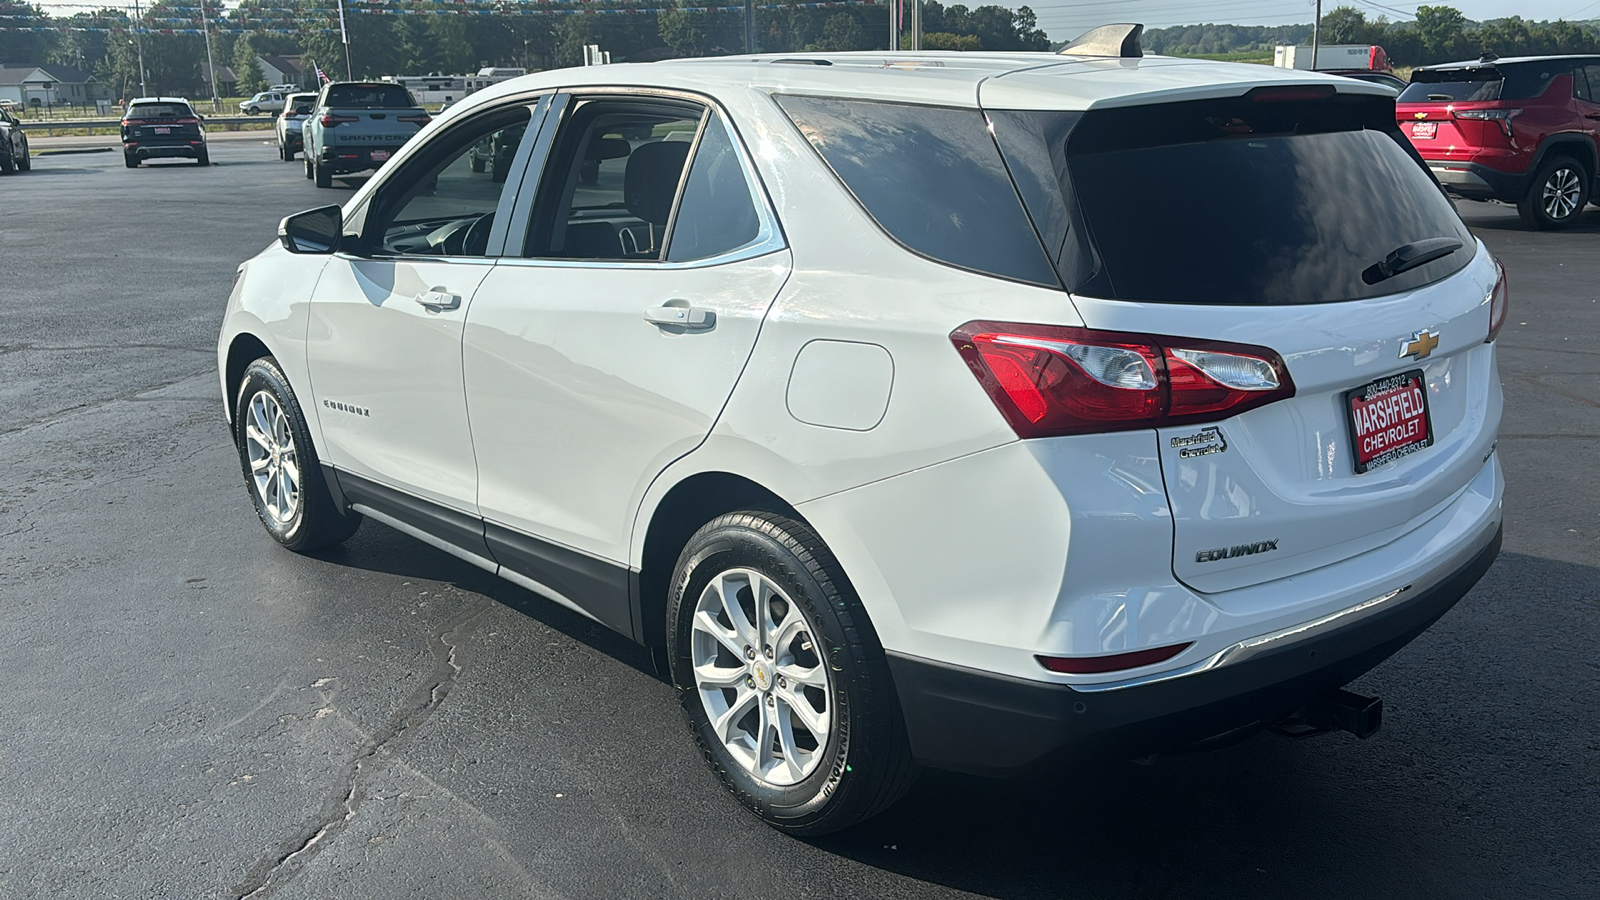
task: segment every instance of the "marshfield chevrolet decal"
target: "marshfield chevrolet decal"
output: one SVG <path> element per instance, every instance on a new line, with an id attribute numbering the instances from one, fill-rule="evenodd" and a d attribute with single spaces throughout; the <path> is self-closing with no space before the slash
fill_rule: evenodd
<path id="1" fill-rule="evenodd" d="M 1172 437 L 1170 441 L 1170 448 L 1179 450 L 1180 459 L 1189 459 L 1227 452 L 1228 445 L 1220 429 L 1220 427 L 1207 427 L 1192 435 Z"/>

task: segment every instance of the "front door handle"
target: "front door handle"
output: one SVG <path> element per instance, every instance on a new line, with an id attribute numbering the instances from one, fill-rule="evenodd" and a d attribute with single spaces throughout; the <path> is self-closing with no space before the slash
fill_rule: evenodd
<path id="1" fill-rule="evenodd" d="M 644 317 L 646 321 L 662 326 L 676 326 L 693 330 L 701 330 L 713 327 L 715 320 L 715 315 L 712 311 L 686 306 L 668 305 L 645 310 Z"/>
<path id="2" fill-rule="evenodd" d="M 414 298 L 417 303 L 434 312 L 458 309 L 461 303 L 461 296 L 438 288 L 436 288 L 419 294 Z"/>

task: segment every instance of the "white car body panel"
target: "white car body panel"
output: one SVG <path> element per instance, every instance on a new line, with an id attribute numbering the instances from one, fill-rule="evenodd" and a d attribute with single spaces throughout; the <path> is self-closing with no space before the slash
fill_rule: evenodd
<path id="1" fill-rule="evenodd" d="M 493 260 L 361 259 L 338 254 L 327 265 L 312 297 L 307 346 L 315 403 L 310 404 L 322 426 L 321 458 L 336 466 L 462 511 L 476 513 L 476 472 L 463 383 L 460 351 L 463 328 L 475 293 L 493 266 Z M 437 290 L 461 298 L 457 309 L 434 310 L 417 303 L 418 295 Z"/>
<path id="2" fill-rule="evenodd" d="M 311 405 L 312 387 L 305 346 L 311 295 L 322 269 L 329 261 L 327 256 L 310 257 L 291 254 L 275 242 L 255 257 L 242 264 L 230 295 L 219 338 L 219 377 L 222 381 L 225 413 L 231 417 L 235 397 L 230 394 L 226 364 L 228 350 L 240 335 L 248 335 L 261 341 L 273 355 L 292 386 L 301 393 L 302 406 Z M 318 417 L 308 412 L 307 425 L 317 446 L 323 446 Z"/>
<path id="3" fill-rule="evenodd" d="M 625 564 L 634 514 L 646 487 L 667 464 L 693 450 L 708 434 L 746 363 L 767 309 L 790 273 L 789 252 L 784 250 L 720 265 L 674 267 L 507 260 L 496 266 L 481 286 L 467 322 L 463 360 L 479 474 L 478 505 L 484 518 L 606 559 Z M 714 327 L 696 330 L 652 324 L 643 318 L 647 310 L 684 301 L 715 314 Z"/>

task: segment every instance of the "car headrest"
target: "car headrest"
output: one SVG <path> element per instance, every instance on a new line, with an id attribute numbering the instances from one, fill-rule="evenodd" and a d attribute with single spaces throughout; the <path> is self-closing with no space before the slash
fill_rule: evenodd
<path id="1" fill-rule="evenodd" d="M 624 199 L 629 212 L 652 225 L 664 226 L 669 218 L 679 182 L 691 145 L 680 141 L 655 141 L 635 148 L 628 160 L 624 182 Z"/>
<path id="2" fill-rule="evenodd" d="M 628 157 L 632 149 L 629 142 L 620 138 L 608 138 L 602 137 L 590 140 L 585 150 L 585 158 L 591 160 L 598 160 L 603 161 Z"/>

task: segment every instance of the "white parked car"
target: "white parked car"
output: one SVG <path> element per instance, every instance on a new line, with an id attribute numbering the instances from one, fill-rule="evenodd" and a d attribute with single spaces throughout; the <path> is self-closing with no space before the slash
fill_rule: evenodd
<path id="1" fill-rule="evenodd" d="M 720 779 L 759 816 L 788 832 L 816 834 L 848 826 L 894 802 L 921 765 L 986 774 L 1071 764 L 1214 744 L 1287 721 L 1366 734 L 1378 727 L 1376 702 L 1340 690 L 1441 617 L 1489 567 L 1500 546 L 1502 476 L 1494 451 L 1502 404 L 1493 342 L 1506 313 L 1506 281 L 1396 128 L 1390 91 L 1361 81 L 1248 65 L 1137 57 L 1137 33 L 1097 34 L 1059 54 L 796 54 L 564 69 L 510 80 L 473 94 L 431 124 L 347 202 L 285 218 L 278 242 L 240 267 L 218 344 L 223 393 L 257 515 L 275 540 L 300 552 L 342 541 L 371 517 L 641 641 L 681 691 L 690 727 Z M 516 140 L 505 182 L 471 173 L 474 146 Z"/>
<path id="2" fill-rule="evenodd" d="M 264 112 L 273 113 L 281 112 L 285 107 L 285 94 L 275 90 L 257 93 L 250 98 L 240 102 L 240 110 L 247 115 L 257 115 Z"/>

